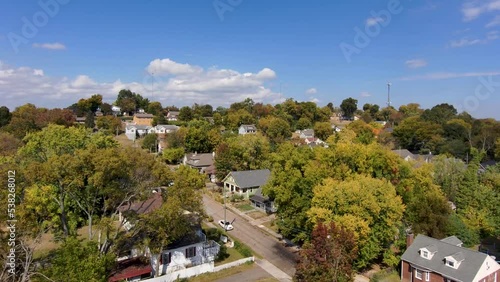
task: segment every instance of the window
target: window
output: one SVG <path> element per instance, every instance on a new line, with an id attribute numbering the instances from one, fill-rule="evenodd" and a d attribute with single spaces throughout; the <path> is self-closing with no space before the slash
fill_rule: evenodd
<path id="1" fill-rule="evenodd" d="M 446 265 L 451 266 L 449 267 L 454 267 L 455 266 L 453 261 L 447 260 L 446 261 Z"/>
<path id="2" fill-rule="evenodd" d="M 171 252 L 167 253 L 162 254 L 161 261 L 162 264 L 170 264 L 171 262 L 171 256 L 172 256 Z"/>
<path id="3" fill-rule="evenodd" d="M 422 251 L 422 255 L 424 258 L 428 258 L 429 252 L 424 250 Z"/>
<path id="4" fill-rule="evenodd" d="M 188 247 L 190 248 L 186 248 L 185 254 L 186 258 L 190 258 L 196 256 L 196 247 Z"/>
<path id="5" fill-rule="evenodd" d="M 429 272 L 425 272 L 425 276 L 426 276 L 425 280 L 428 281 L 430 281 L 430 273 Z"/>
<path id="6" fill-rule="evenodd" d="M 422 277 L 422 271 L 417 269 L 415 269 L 415 278 L 420 279 L 421 281 Z"/>

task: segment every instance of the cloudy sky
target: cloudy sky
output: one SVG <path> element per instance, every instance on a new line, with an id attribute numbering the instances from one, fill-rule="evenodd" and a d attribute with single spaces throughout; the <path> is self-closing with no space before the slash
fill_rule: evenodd
<path id="1" fill-rule="evenodd" d="M 478 117 L 500 117 L 500 0 L 434 1 L 387 0 L 334 1 L 328 0 L 297 1 L 260 0 L 180 0 L 113 1 L 51 0 L 28 1 L 0 0 L 0 104 L 12 109 L 27 102 L 46 107 L 66 107 L 79 99 L 97 93 L 102 94 L 107 102 L 114 102 L 119 89 L 128 88 L 162 104 L 180 106 L 204 103 L 226 106 L 249 97 L 256 101 L 274 104 L 291 97 L 299 101 L 314 101 L 321 106 L 331 102 L 338 106 L 343 99 L 350 97 L 358 99 L 360 108 L 365 103 L 387 104 L 387 83 L 391 82 L 391 101 L 393 106 L 416 102 L 427 108 L 440 103 L 449 103 Z"/>

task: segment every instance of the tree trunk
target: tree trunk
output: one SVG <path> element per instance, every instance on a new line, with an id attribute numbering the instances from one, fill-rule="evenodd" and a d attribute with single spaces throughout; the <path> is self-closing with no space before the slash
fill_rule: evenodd
<path id="1" fill-rule="evenodd" d="M 65 201 L 65 195 L 61 192 L 59 201 L 59 205 L 61 210 L 60 218 L 64 234 L 65 237 L 68 237 L 69 233 L 69 229 L 67 221 L 67 217 L 66 213 L 64 199 Z"/>
<path id="2" fill-rule="evenodd" d="M 160 251 L 156 258 L 157 259 L 156 262 L 155 273 L 155 277 L 161 276 L 159 275 L 160 263 L 160 259 L 162 254 L 161 251 Z"/>

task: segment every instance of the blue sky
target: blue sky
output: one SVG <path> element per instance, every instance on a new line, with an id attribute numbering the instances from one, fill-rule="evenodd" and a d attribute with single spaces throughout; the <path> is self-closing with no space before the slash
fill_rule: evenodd
<path id="1" fill-rule="evenodd" d="M 500 0 L 432 1 L 393 0 L 351 1 L 203 0 L 96 1 L 64 0 L 15 1 L 0 1 L 0 88 L 1 104 L 13 108 L 28 102 L 45 107 L 65 107 L 84 97 L 100 92 L 109 103 L 113 101 L 121 88 L 128 88 L 162 104 L 180 106 L 202 103 L 225 106 L 249 97 L 256 101 L 274 104 L 290 97 L 300 101 L 316 101 L 321 107 L 331 101 L 338 106 L 344 98 L 357 98 L 360 109 L 364 103 L 387 104 L 387 81 L 392 82 L 391 93 L 393 107 L 415 102 L 426 108 L 442 103 L 449 103 L 478 117 L 493 117 L 500 120 L 500 53 Z"/>

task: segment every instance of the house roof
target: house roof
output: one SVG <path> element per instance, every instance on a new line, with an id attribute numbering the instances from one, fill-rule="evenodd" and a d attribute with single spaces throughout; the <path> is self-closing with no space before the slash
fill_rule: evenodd
<path id="1" fill-rule="evenodd" d="M 212 153 L 204 153 L 200 154 L 194 153 L 185 154 L 187 159 L 186 164 L 187 164 L 194 167 L 207 167 L 213 164 L 214 162 L 214 157 Z"/>
<path id="2" fill-rule="evenodd" d="M 249 131 L 251 130 L 256 131 L 256 126 L 253 124 L 247 125 L 243 124 L 239 127 L 242 127 L 245 131 Z"/>
<path id="3" fill-rule="evenodd" d="M 170 111 L 167 113 L 167 117 L 176 117 L 178 116 L 180 112 L 178 111 Z"/>
<path id="4" fill-rule="evenodd" d="M 148 130 L 152 128 L 152 126 L 144 125 L 138 125 L 132 124 L 134 125 L 126 125 L 126 129 L 128 130 L 134 128 L 138 130 Z"/>
<path id="5" fill-rule="evenodd" d="M 451 239 L 449 237 L 442 240 L 435 239 L 424 235 L 418 235 L 408 249 L 406 250 L 401 259 L 421 269 L 427 269 L 457 281 L 473 281 L 477 273 L 480 269 L 483 263 L 488 256 L 486 254 L 464 248 L 448 243 Z M 420 256 L 419 249 L 433 245 L 436 247 L 437 251 L 431 259 L 427 259 Z M 451 256 L 456 257 L 463 260 L 457 269 L 450 267 L 445 264 L 445 257 L 449 257 Z"/>
<path id="6" fill-rule="evenodd" d="M 399 149 L 395 150 L 391 150 L 395 153 L 401 157 L 405 159 L 408 157 L 415 159 L 415 155 L 408 150 L 406 149 Z"/>
<path id="7" fill-rule="evenodd" d="M 309 136 L 314 137 L 314 130 L 312 129 L 305 129 L 301 131 L 301 134 L 305 136 Z"/>
<path id="8" fill-rule="evenodd" d="M 270 169 L 263 169 L 261 170 L 236 171 L 233 171 L 229 173 L 224 180 L 230 175 L 234 178 L 235 184 L 241 188 L 260 187 L 266 184 L 269 178 L 270 174 Z"/>
<path id="9" fill-rule="evenodd" d="M 153 195 L 148 199 L 144 201 L 138 201 L 131 204 L 130 203 L 119 207 L 119 211 L 121 212 L 130 211 L 128 210 L 134 211 L 138 214 L 146 214 L 151 212 L 157 209 L 161 206 L 163 202 L 163 197 L 162 199 L 161 193 L 153 193 Z"/>
<path id="10" fill-rule="evenodd" d="M 125 280 L 125 279 L 134 277 L 146 274 L 151 273 L 153 269 L 146 257 L 136 257 L 118 262 L 116 269 L 112 272 L 110 278 L 109 276 L 108 282 L 112 282 Z"/>
<path id="11" fill-rule="evenodd" d="M 261 190 L 262 189 L 258 189 L 256 193 L 250 197 L 250 200 L 261 203 L 265 203 L 270 201 L 269 197 L 262 195 Z"/>
<path id="12" fill-rule="evenodd" d="M 178 130 L 179 128 L 178 126 L 174 125 L 157 125 L 156 127 L 157 129 L 162 128 L 166 129 L 167 130 Z"/>
<path id="13" fill-rule="evenodd" d="M 458 237 L 454 236 L 450 236 L 450 237 L 445 238 L 440 241 L 447 243 L 457 246 L 459 246 L 463 244 L 463 243 Z"/>
<path id="14" fill-rule="evenodd" d="M 135 114 L 134 117 L 141 118 L 152 118 L 155 116 L 151 114 L 141 113 L 137 113 L 139 114 Z"/>

